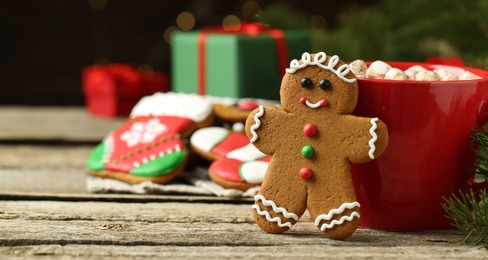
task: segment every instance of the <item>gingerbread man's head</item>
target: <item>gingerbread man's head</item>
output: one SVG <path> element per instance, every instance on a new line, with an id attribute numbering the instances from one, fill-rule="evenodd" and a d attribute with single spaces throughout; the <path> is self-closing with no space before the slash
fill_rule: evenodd
<path id="1" fill-rule="evenodd" d="M 293 60 L 290 64 L 290 68 L 286 69 L 286 73 L 282 81 L 280 92 L 281 96 L 281 103 L 284 110 L 295 113 L 322 113 L 347 114 L 352 113 L 356 105 L 358 96 L 358 87 L 355 76 L 350 70 L 349 65 L 341 61 L 336 55 L 332 56 L 327 56 L 323 51 L 315 54 L 303 53 L 301 61 Z"/>

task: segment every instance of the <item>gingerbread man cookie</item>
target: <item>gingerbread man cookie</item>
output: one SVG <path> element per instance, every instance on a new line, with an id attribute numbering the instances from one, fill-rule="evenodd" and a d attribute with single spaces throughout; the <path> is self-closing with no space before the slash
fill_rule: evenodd
<path id="1" fill-rule="evenodd" d="M 314 223 L 326 236 L 336 239 L 342 239 L 351 235 L 356 229 L 359 223 L 359 204 L 356 199 L 350 172 L 350 163 L 364 163 L 379 157 L 386 148 L 388 141 L 387 126 L 377 118 L 365 118 L 351 115 L 356 105 L 358 97 L 358 88 L 354 74 L 350 70 L 349 65 L 345 64 L 336 56 L 327 56 L 324 52 L 315 54 L 303 53 L 301 61 L 293 60 L 282 81 L 280 92 L 282 109 L 272 106 L 260 106 L 249 115 L 246 124 L 246 133 L 252 143 L 262 152 L 273 156 L 270 162 L 259 194 L 255 196 L 255 203 L 253 207 L 254 220 L 264 230 L 270 233 L 281 233 L 291 228 L 308 208 Z"/>

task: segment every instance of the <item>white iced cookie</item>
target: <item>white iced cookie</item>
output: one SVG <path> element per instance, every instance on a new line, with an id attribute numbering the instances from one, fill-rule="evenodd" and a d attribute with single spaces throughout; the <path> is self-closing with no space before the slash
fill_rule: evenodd
<path id="1" fill-rule="evenodd" d="M 375 61 L 370 65 L 366 71 L 366 77 L 368 78 L 383 79 L 388 71 L 392 68 L 390 65 L 382 61 L 376 60 L 378 61 Z"/>
<path id="2" fill-rule="evenodd" d="M 365 77 L 366 75 L 367 68 L 368 68 L 366 64 L 363 60 L 358 59 L 350 63 L 350 67 L 352 72 L 357 76 L 355 77 Z"/>
<path id="3" fill-rule="evenodd" d="M 386 74 L 384 78 L 384 79 L 397 80 L 406 80 L 407 78 L 406 74 L 401 70 L 397 68 L 391 68 Z"/>
<path id="4" fill-rule="evenodd" d="M 481 77 L 468 71 L 465 71 L 463 74 L 459 75 L 459 80 L 470 80 L 481 79 Z"/>
<path id="5" fill-rule="evenodd" d="M 436 75 L 433 71 L 429 71 L 425 70 L 427 71 L 420 71 L 416 73 L 416 80 L 419 81 L 435 81 L 439 80 Z"/>

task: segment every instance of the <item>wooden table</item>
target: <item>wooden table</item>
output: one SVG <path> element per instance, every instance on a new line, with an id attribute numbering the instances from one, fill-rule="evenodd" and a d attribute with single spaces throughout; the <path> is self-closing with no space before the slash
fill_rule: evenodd
<path id="1" fill-rule="evenodd" d="M 488 259 L 488 251 L 480 246 L 467 246 L 459 244 L 465 234 L 455 230 L 426 231 L 422 232 L 387 232 L 359 228 L 353 236 L 343 241 L 330 240 L 319 233 L 308 216 L 304 216 L 290 231 L 280 235 L 274 235 L 263 232 L 252 221 L 251 201 L 202 196 L 186 196 L 111 194 L 88 194 L 85 187 L 85 162 L 92 148 L 110 130 L 120 124 L 121 120 L 110 120 L 96 119 L 87 115 L 83 108 L 64 108 L 0 107 L 0 257 L 21 258 L 39 256 L 46 258 L 62 257 L 108 257 L 203 258 L 268 258 L 275 257 L 298 258 L 322 257 L 343 258 L 449 258 Z"/>

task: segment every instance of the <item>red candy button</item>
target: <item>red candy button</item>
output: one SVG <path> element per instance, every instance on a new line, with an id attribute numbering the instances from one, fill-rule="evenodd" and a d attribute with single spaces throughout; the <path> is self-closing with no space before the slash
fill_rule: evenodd
<path id="1" fill-rule="evenodd" d="M 308 123 L 310 124 L 306 124 L 303 129 L 304 134 L 308 137 L 312 137 L 316 135 L 317 133 L 317 128 L 314 124 Z"/>
<path id="2" fill-rule="evenodd" d="M 299 176 L 304 180 L 308 180 L 312 178 L 313 176 L 313 172 L 310 168 L 306 167 L 303 167 L 299 172 Z"/>

